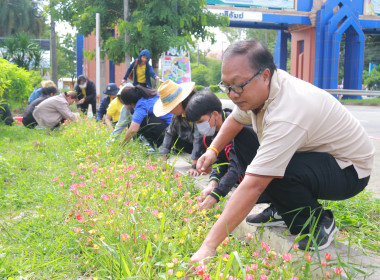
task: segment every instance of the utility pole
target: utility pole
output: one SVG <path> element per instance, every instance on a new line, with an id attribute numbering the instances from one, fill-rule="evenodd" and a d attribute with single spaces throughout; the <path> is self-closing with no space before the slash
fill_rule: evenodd
<path id="1" fill-rule="evenodd" d="M 101 70 L 100 51 L 100 32 L 101 34 L 100 27 L 100 13 L 96 13 L 96 99 L 98 103 L 100 101 L 101 83 Z"/>
<path id="2" fill-rule="evenodd" d="M 58 84 L 57 63 L 57 56 L 56 41 L 55 22 L 52 15 L 50 15 L 51 19 L 50 28 L 50 49 L 51 69 L 51 79 L 56 85 Z M 50 6 L 53 10 L 54 6 L 54 1 L 52 0 L 50 2 Z"/>
<path id="3" fill-rule="evenodd" d="M 129 21 L 129 0 L 124 0 L 124 19 L 125 21 Z M 130 54 L 126 53 L 125 56 L 125 60 L 126 68 L 128 68 L 130 64 L 131 58 Z M 130 42 L 130 38 L 128 34 L 127 30 L 125 30 L 125 44 L 128 44 Z"/>

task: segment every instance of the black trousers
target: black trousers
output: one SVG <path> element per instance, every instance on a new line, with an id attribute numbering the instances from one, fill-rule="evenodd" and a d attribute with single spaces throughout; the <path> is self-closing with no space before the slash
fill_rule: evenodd
<path id="1" fill-rule="evenodd" d="M 145 117 L 140 125 L 140 129 L 137 133 L 138 136 L 143 135 L 147 140 L 152 147 L 157 147 L 161 145 L 163 141 L 164 137 L 165 131 L 168 125 L 164 120 L 158 118 L 154 115 L 147 115 L 149 116 Z"/>
<path id="2" fill-rule="evenodd" d="M 318 217 L 324 213 L 321 205 L 317 199 L 328 200 L 342 200 L 350 198 L 361 192 L 367 186 L 370 177 L 359 179 L 356 171 L 352 165 L 342 170 L 337 163 L 334 157 L 327 153 L 307 152 L 303 153 L 296 153 L 292 158 L 286 169 L 283 179 L 274 179 L 268 186 L 262 195 L 269 197 L 270 201 L 276 208 L 290 230 L 291 234 L 307 233 L 308 228 L 303 229 L 303 227 L 311 215 Z"/>
<path id="3" fill-rule="evenodd" d="M 92 98 L 91 100 L 87 101 L 86 101 L 82 104 L 80 104 L 76 107 L 80 108 L 83 113 L 86 114 L 90 103 L 92 106 L 93 117 L 94 115 L 96 118 L 96 98 Z"/>

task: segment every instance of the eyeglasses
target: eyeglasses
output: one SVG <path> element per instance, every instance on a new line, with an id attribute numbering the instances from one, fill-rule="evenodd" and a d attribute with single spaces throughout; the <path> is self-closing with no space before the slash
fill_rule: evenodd
<path id="1" fill-rule="evenodd" d="M 230 94 L 231 89 L 232 90 L 239 95 L 243 93 L 244 89 L 244 87 L 248 84 L 257 76 L 263 72 L 266 68 L 263 68 L 253 75 L 248 81 L 243 84 L 239 85 L 232 85 L 230 86 L 224 85 L 222 81 L 218 84 L 219 89 L 228 94 Z"/>

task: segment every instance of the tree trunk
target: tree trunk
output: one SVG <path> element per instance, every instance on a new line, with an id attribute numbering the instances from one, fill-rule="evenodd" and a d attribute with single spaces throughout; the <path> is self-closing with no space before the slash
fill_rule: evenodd
<path id="1" fill-rule="evenodd" d="M 50 48 L 51 68 L 51 78 L 53 82 L 57 85 L 58 84 L 57 61 L 57 56 L 56 41 L 55 22 L 52 16 L 51 15 L 51 19 L 50 38 Z M 54 5 L 53 1 L 50 1 L 50 5 L 52 9 L 54 6 Z"/>
<path id="2" fill-rule="evenodd" d="M 159 76 L 160 76 L 159 71 L 159 59 L 155 59 L 153 60 L 152 58 L 152 66 L 154 70 L 155 73 Z M 153 79 L 152 82 L 152 88 L 155 89 L 157 84 L 155 79 Z"/>

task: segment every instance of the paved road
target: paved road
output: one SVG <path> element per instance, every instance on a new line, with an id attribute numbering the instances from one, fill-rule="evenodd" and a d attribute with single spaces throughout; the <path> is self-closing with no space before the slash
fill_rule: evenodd
<path id="1" fill-rule="evenodd" d="M 359 106 L 347 105 L 346 108 L 359 120 L 366 130 L 369 135 L 373 137 L 380 138 L 380 106 Z M 234 105 L 232 101 L 228 99 L 222 99 L 223 107 L 227 107 L 232 109 Z"/>

